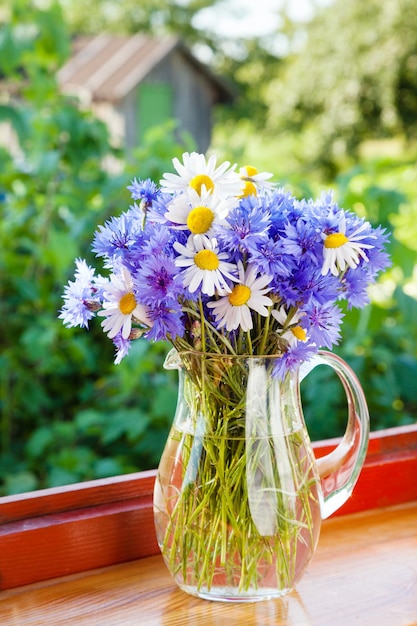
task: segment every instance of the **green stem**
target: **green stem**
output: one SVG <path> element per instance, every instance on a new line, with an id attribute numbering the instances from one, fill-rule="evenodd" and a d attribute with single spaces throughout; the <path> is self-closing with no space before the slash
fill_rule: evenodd
<path id="1" fill-rule="evenodd" d="M 219 356 L 205 355 L 191 373 L 184 374 L 184 397 L 188 404 L 189 416 L 187 423 L 196 425 L 196 432 L 175 430 L 174 441 L 180 441 L 175 456 L 182 465 L 183 483 L 178 485 L 178 466 L 175 470 L 176 480 L 167 490 L 167 519 L 162 551 L 174 574 L 182 579 L 180 583 L 198 589 L 227 588 L 246 593 L 254 593 L 264 585 L 285 589 L 292 587 L 302 553 L 313 551 L 315 533 L 313 528 L 319 506 L 316 495 L 313 461 L 306 449 L 304 437 L 299 430 L 284 436 L 245 435 L 246 404 L 245 393 L 247 382 L 241 360 L 233 364 Z M 258 493 L 261 515 L 272 515 L 269 535 L 265 535 L 256 502 Z M 291 421 L 292 409 L 285 404 L 281 406 L 284 420 Z M 254 476 L 256 492 L 248 493 L 248 475 Z M 271 570 L 275 572 L 275 583 L 270 582 Z"/>
<path id="2" fill-rule="evenodd" d="M 253 354 L 253 349 L 252 344 L 251 335 L 250 331 L 247 331 L 246 335 L 248 350 L 250 354 Z"/>
<path id="3" fill-rule="evenodd" d="M 205 322 L 206 324 L 205 318 L 202 300 L 200 295 L 198 302 L 199 306 L 200 319 L 201 325 L 201 350 L 203 353 L 206 352 L 206 341 Z"/>
<path id="4" fill-rule="evenodd" d="M 269 332 L 269 323 L 271 316 L 272 315 L 268 315 L 265 319 L 264 317 L 263 332 L 261 342 L 259 346 L 259 351 L 257 352 L 261 355 L 265 354 L 265 349 L 268 336 Z"/>

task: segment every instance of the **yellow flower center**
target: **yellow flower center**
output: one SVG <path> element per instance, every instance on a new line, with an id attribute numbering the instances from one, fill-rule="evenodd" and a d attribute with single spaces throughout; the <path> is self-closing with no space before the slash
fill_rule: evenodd
<path id="1" fill-rule="evenodd" d="M 305 341 L 307 336 L 306 333 L 306 331 L 299 325 L 292 328 L 291 327 L 291 331 L 296 338 L 301 341 Z"/>
<path id="2" fill-rule="evenodd" d="M 239 197 L 246 197 L 250 195 L 254 195 L 255 196 L 257 195 L 257 191 L 255 185 L 250 181 L 246 181 L 244 184 L 243 192 L 242 193 Z"/>
<path id="3" fill-rule="evenodd" d="M 189 183 L 189 186 L 195 190 L 201 196 L 201 190 L 203 185 L 205 186 L 207 191 L 212 192 L 214 189 L 214 184 L 211 178 L 204 174 L 195 176 Z"/>
<path id="4" fill-rule="evenodd" d="M 250 165 L 246 165 L 245 167 L 248 179 L 254 176 L 258 173 L 258 170 L 254 167 Z"/>
<path id="5" fill-rule="evenodd" d="M 137 303 L 134 294 L 130 292 L 123 295 L 119 302 L 119 308 L 122 314 L 127 315 L 131 314 L 137 305 Z"/>
<path id="6" fill-rule="evenodd" d="M 244 305 L 248 301 L 251 296 L 251 292 L 250 288 L 245 285 L 239 284 L 235 285 L 228 297 L 230 304 L 234 306 L 240 306 Z"/>
<path id="7" fill-rule="evenodd" d="M 209 207 L 200 206 L 192 209 L 189 214 L 187 220 L 187 225 L 192 234 L 202 234 L 207 232 L 210 228 L 212 224 L 214 217 L 214 213 Z"/>
<path id="8" fill-rule="evenodd" d="M 219 266 L 219 260 L 216 253 L 210 250 L 204 249 L 196 253 L 194 257 L 194 262 L 197 267 L 202 270 L 216 270 Z"/>
<path id="9" fill-rule="evenodd" d="M 342 233 L 333 233 L 328 235 L 324 241 L 324 244 L 325 248 L 338 248 L 342 246 L 348 242 L 350 240 Z"/>

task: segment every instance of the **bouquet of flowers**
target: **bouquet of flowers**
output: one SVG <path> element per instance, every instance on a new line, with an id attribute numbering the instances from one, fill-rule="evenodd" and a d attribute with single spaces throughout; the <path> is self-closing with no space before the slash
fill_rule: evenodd
<path id="1" fill-rule="evenodd" d="M 215 156 L 184 153 L 182 161 L 172 160 L 176 173 L 165 173 L 158 186 L 151 180 L 133 180 L 129 188 L 133 201 L 129 209 L 97 229 L 92 249 L 102 260 L 108 276 L 99 275 L 83 260 L 77 258 L 75 280 L 68 283 L 60 316 L 66 325 L 86 327 L 95 314 L 102 318 L 101 325 L 116 347 L 116 364 L 122 360 L 134 339 L 169 340 L 176 352 L 167 358 L 168 366 L 179 353 L 187 376 L 180 387 L 183 393 L 156 480 L 154 506 L 157 537 L 168 566 L 182 588 L 203 597 L 266 597 L 289 590 L 305 568 L 317 542 L 320 496 L 314 461 L 301 420 L 291 384 L 292 372 L 324 347 L 330 348 L 339 341 L 343 314 L 340 304 L 344 299 L 349 307 L 362 307 L 368 302 L 367 287 L 388 264 L 386 231 L 339 207 L 330 193 L 324 193 L 316 200 L 299 200 L 250 165 L 237 170 L 227 162 L 217 165 Z M 266 384 L 266 366 L 273 382 Z"/>
<path id="2" fill-rule="evenodd" d="M 227 162 L 218 165 L 215 157 L 194 153 L 183 153 L 182 160 L 172 159 L 176 173 L 165 173 L 159 185 L 150 180 L 133 180 L 129 188 L 133 201 L 129 209 L 98 228 L 91 249 L 101 258 L 108 275 L 101 276 L 83 260 L 77 258 L 75 279 L 66 285 L 61 316 L 65 325 L 86 327 L 95 314 L 102 318 L 101 326 L 116 347 L 116 364 L 128 353 L 132 340 L 142 337 L 152 340 L 168 340 L 178 351 L 189 350 L 232 355 L 279 355 L 275 374 L 282 378 L 322 347 L 330 348 L 339 341 L 343 315 L 340 302 L 345 299 L 348 308 L 364 306 L 368 301 L 367 287 L 389 263 L 385 247 L 388 237 L 381 227 L 373 228 L 369 222 L 338 206 L 330 193 L 324 193 L 317 199 L 297 199 L 281 187 L 270 182 L 271 174 L 258 172 L 252 165 L 238 169 Z"/>

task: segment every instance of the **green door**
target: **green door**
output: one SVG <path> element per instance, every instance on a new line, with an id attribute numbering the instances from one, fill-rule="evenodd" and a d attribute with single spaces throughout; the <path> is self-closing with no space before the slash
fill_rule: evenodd
<path id="1" fill-rule="evenodd" d="M 143 83 L 138 90 L 138 136 L 139 144 L 143 139 L 145 134 L 148 129 L 161 124 L 172 117 L 172 86 L 166 83 Z"/>

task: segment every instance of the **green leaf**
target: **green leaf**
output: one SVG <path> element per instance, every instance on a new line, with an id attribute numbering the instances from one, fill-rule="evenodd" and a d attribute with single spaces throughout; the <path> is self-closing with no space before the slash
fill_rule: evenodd
<path id="1" fill-rule="evenodd" d="M 94 465 L 93 472 L 95 478 L 104 478 L 118 475 L 123 473 L 123 468 L 121 464 L 118 460 L 113 458 L 106 457 L 104 458 L 98 459 Z"/>
<path id="2" fill-rule="evenodd" d="M 18 472 L 12 475 L 10 474 L 5 476 L 5 492 L 9 495 L 17 494 L 32 491 L 38 488 L 38 481 L 35 475 L 28 471 L 21 471 L 23 472 Z"/>
<path id="3" fill-rule="evenodd" d="M 30 437 L 26 445 L 26 453 L 28 457 L 36 459 L 41 458 L 45 455 L 50 447 L 54 440 L 54 435 L 52 427 L 48 426 L 43 426 L 34 431 Z"/>
<path id="4" fill-rule="evenodd" d="M 58 487 L 66 485 L 75 483 L 79 481 L 79 474 L 60 467 L 52 467 L 48 473 L 47 486 L 50 487 Z"/>

